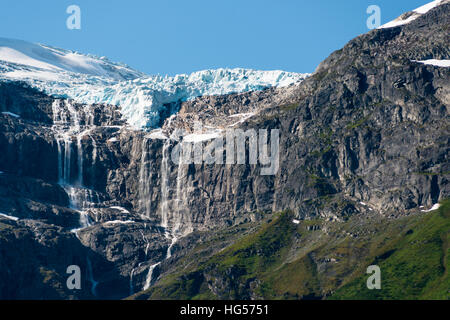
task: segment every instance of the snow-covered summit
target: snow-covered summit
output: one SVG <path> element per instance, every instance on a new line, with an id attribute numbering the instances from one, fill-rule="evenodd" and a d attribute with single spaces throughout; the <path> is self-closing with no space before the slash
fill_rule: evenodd
<path id="1" fill-rule="evenodd" d="M 152 128 L 157 127 L 160 121 L 160 114 L 168 103 L 190 100 L 196 97 L 207 95 L 219 95 L 260 90 L 271 87 L 282 87 L 297 83 L 306 78 L 308 74 L 293 73 L 282 71 L 258 71 L 238 68 L 234 69 L 228 69 L 206 70 L 193 73 L 189 75 L 183 74 L 172 77 L 166 76 L 148 76 L 127 66 L 111 62 L 107 59 L 23 41 L 0 38 L 0 79 L 23 81 L 36 88 L 48 94 L 66 98 L 70 98 L 82 103 L 106 103 L 120 106 L 123 114 L 129 124 L 137 128 Z"/>
<path id="2" fill-rule="evenodd" d="M 447 2 L 449 2 L 449 0 L 435 0 L 416 9 L 410 12 L 408 12 L 402 15 L 396 19 L 385 24 L 379 27 L 379 29 L 390 28 L 399 26 L 407 24 L 413 21 L 419 17 L 420 16 L 428 12 L 432 9 Z"/>
<path id="3" fill-rule="evenodd" d="M 71 72 L 89 75 L 106 77 L 118 80 L 126 80 L 133 79 L 144 76 L 144 74 L 125 65 L 111 62 L 105 57 L 98 57 L 91 55 L 85 55 L 72 51 L 55 48 L 44 45 L 31 43 L 21 40 L 2 38 L 0 36 L 0 60 L 15 65 L 27 67 L 31 70 L 45 72 Z"/>

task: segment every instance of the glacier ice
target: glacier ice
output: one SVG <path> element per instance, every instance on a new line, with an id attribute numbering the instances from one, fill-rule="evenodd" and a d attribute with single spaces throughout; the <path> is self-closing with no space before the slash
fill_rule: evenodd
<path id="1" fill-rule="evenodd" d="M 309 74 L 294 73 L 277 70 L 273 71 L 259 71 L 242 68 L 207 70 L 173 76 L 150 76 L 135 70 L 123 64 L 114 63 L 103 57 L 99 57 L 27 42 L 19 40 L 0 38 L 0 80 L 22 81 L 48 94 L 61 98 L 69 98 L 81 103 L 91 104 L 98 103 L 112 104 L 120 106 L 123 115 L 129 125 L 137 129 L 156 128 L 160 122 L 160 114 L 165 108 L 165 104 L 192 99 L 196 97 L 207 95 L 219 95 L 260 90 L 271 87 L 283 87 L 303 81 Z"/>

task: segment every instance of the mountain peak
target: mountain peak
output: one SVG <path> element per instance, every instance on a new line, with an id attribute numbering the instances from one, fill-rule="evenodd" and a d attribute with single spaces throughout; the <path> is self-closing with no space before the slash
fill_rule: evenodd
<path id="1" fill-rule="evenodd" d="M 120 64 L 111 62 L 103 57 L 101 58 L 91 55 L 86 55 L 76 52 L 57 48 L 40 44 L 36 44 L 21 40 L 4 38 L 0 38 L 0 60 L 10 64 L 27 68 L 31 72 L 37 72 L 37 78 L 41 72 L 48 73 L 52 73 L 70 72 L 94 76 L 100 76 L 110 78 L 117 80 L 128 80 L 143 76 L 141 72 L 134 70 L 127 66 Z"/>
<path id="2" fill-rule="evenodd" d="M 407 24 L 413 21 L 422 15 L 425 14 L 436 7 L 442 5 L 442 4 L 450 2 L 450 0 L 435 0 L 409 12 L 406 12 L 396 19 L 389 22 L 379 27 L 379 29 L 390 28 L 391 28 Z"/>

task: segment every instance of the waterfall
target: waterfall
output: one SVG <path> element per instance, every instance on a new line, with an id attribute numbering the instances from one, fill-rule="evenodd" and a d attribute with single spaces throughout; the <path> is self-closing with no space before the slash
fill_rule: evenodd
<path id="1" fill-rule="evenodd" d="M 176 215 L 174 221 L 174 228 L 173 226 L 174 233 L 179 234 L 179 236 L 183 236 L 193 232 L 192 217 L 186 209 L 188 205 L 187 199 L 188 195 L 187 172 L 188 166 L 179 161 L 177 170 L 176 193 Z"/>
<path id="2" fill-rule="evenodd" d="M 129 286 L 130 289 L 129 294 L 130 296 L 134 294 L 133 278 L 134 273 L 135 269 L 134 267 L 131 271 L 130 275 Z"/>
<path id="3" fill-rule="evenodd" d="M 167 250 L 165 259 L 170 258 L 171 254 L 171 249 L 176 240 L 176 236 L 171 236 L 169 225 L 168 209 L 169 209 L 168 203 L 169 191 L 169 163 L 168 150 L 170 145 L 170 141 L 168 138 L 164 143 L 162 150 L 161 175 L 161 182 L 160 180 L 161 190 L 160 212 L 161 220 L 161 225 L 165 230 L 165 236 L 172 239 L 172 243 Z M 150 286 L 152 282 L 153 278 L 153 274 L 154 270 L 162 261 L 160 261 L 150 266 L 147 275 L 143 290 L 147 290 Z M 150 180 L 150 178 L 147 171 L 141 175 L 141 185 L 147 186 L 148 182 L 144 180 Z M 143 148 L 143 154 L 141 159 L 145 161 L 145 156 L 147 153 L 146 144 L 145 147 L 145 151 Z M 144 192 L 144 197 L 149 195 L 145 192 L 148 191 L 145 187 Z M 142 167 L 147 167 L 144 161 L 142 161 Z M 149 199 L 146 200 L 149 202 Z M 141 197 L 142 200 L 142 194 Z"/>
<path id="4" fill-rule="evenodd" d="M 162 261 L 160 261 L 150 266 L 148 272 L 146 279 L 145 286 L 144 284 L 143 290 L 147 290 L 150 286 L 152 282 L 153 278 L 153 273 L 155 268 L 160 265 Z M 172 255 L 171 250 L 175 244 L 178 240 L 178 238 L 174 235 L 169 234 L 171 233 L 166 232 L 165 234 L 167 238 L 171 238 L 171 243 L 168 247 L 166 253 L 165 260 L 169 259 Z"/>
<path id="5" fill-rule="evenodd" d="M 187 194 L 188 186 L 186 181 L 188 165 L 185 164 L 180 160 L 177 167 L 176 186 L 175 193 L 171 192 L 169 156 L 170 156 L 169 148 L 172 140 L 167 139 L 164 144 L 162 151 L 161 176 L 161 203 L 160 207 L 161 225 L 171 237 L 168 238 L 177 238 L 188 234 L 193 231 L 191 218 L 186 209 L 187 205 Z"/>
<path id="6" fill-rule="evenodd" d="M 172 140 L 166 139 L 163 144 L 162 151 L 161 171 L 160 176 L 161 179 L 160 184 L 161 188 L 160 209 L 161 226 L 165 229 L 165 237 L 170 241 L 170 245 L 168 246 L 164 260 L 171 258 L 173 246 L 175 245 L 179 238 L 188 234 L 193 231 L 191 220 L 185 213 L 186 198 L 187 198 L 186 186 L 183 178 L 188 177 L 181 160 L 179 163 L 177 173 L 175 199 L 171 198 L 172 194 L 170 191 L 170 167 L 169 158 L 170 154 L 169 150 Z M 157 262 L 157 263 L 150 265 L 143 290 L 147 290 L 152 285 L 154 270 L 160 265 L 162 261 Z M 145 157 L 146 149 L 143 149 L 141 168 L 141 185 L 145 184 L 145 178 L 149 180 L 148 172 L 143 170 Z M 143 191 L 142 195 L 147 195 L 146 188 L 142 187 Z"/>
<path id="7" fill-rule="evenodd" d="M 148 239 L 140 229 L 140 232 L 144 241 L 146 244 L 145 252 L 145 256 L 147 259 L 148 251 L 148 250 L 150 246 L 150 241 Z M 146 223 L 144 223 L 144 230 L 147 226 Z"/>
<path id="8" fill-rule="evenodd" d="M 57 144 L 58 154 L 58 179 L 61 185 L 70 185 L 72 181 L 71 169 L 72 157 L 72 137 L 75 136 L 77 141 L 77 160 L 78 177 L 79 183 L 82 183 L 82 161 L 83 153 L 81 140 L 83 135 L 80 132 L 80 125 L 78 113 L 70 102 L 55 100 L 52 105 L 53 115 L 53 124 L 52 129 L 55 134 L 55 139 Z M 67 107 L 68 115 L 65 111 L 64 107 L 61 107 L 62 104 Z"/>
<path id="9" fill-rule="evenodd" d="M 169 194 L 169 169 L 170 171 L 169 162 L 168 150 L 170 145 L 170 141 L 168 138 L 164 143 L 162 150 L 161 176 L 161 182 L 160 180 L 161 190 L 161 203 L 160 208 L 161 222 L 161 226 L 165 228 L 166 230 L 169 229 L 169 208 L 168 204 L 169 198 L 168 200 Z"/>
<path id="10" fill-rule="evenodd" d="M 99 202 L 99 195 L 93 190 L 89 189 L 84 186 L 83 166 L 84 162 L 83 137 L 89 137 L 94 147 L 93 158 L 95 162 L 97 145 L 90 134 L 94 126 L 94 116 L 88 105 L 83 108 L 85 120 L 70 101 L 56 99 L 52 104 L 53 118 L 53 124 L 52 129 L 54 133 L 58 152 L 58 182 L 64 188 L 68 195 L 70 200 L 70 206 L 74 209 L 80 211 L 80 224 L 83 228 L 89 225 L 89 220 L 86 213 L 80 210 L 87 207 L 92 207 Z M 71 167 L 74 162 L 76 167 Z"/>
<path id="11" fill-rule="evenodd" d="M 65 185 L 66 184 L 70 182 L 71 162 L 71 138 L 68 136 L 64 136 L 64 170 L 63 181 Z"/>
<path id="12" fill-rule="evenodd" d="M 146 279 L 145 286 L 144 284 L 143 290 L 147 290 L 150 286 L 153 278 L 153 272 L 156 267 L 161 263 L 161 261 L 159 262 L 154 264 L 150 266 Z"/>
<path id="13" fill-rule="evenodd" d="M 77 149 L 78 153 L 77 156 L 78 173 L 78 177 L 76 182 L 78 186 L 82 186 L 83 184 L 83 150 L 81 140 L 82 142 L 82 136 L 81 134 L 77 136 Z"/>
<path id="14" fill-rule="evenodd" d="M 172 257 L 172 250 L 179 238 L 185 236 L 193 231 L 193 226 L 190 214 L 186 208 L 188 204 L 187 174 L 188 166 L 179 161 L 177 169 L 176 184 L 170 181 L 171 174 L 170 151 L 172 143 L 177 141 L 171 138 L 167 138 L 160 132 L 157 134 L 152 134 L 142 139 L 139 175 L 139 209 L 147 216 L 151 216 L 151 210 L 152 186 L 151 159 L 148 154 L 148 141 L 153 138 L 164 140 L 161 152 L 160 179 L 160 197 L 159 210 L 160 224 L 164 229 L 164 235 L 170 242 L 165 255 L 164 259 L 156 263 L 149 265 L 146 280 L 143 289 L 148 289 L 152 284 L 155 270 L 164 260 Z M 130 276 L 130 292 L 134 273 L 134 268 Z M 148 241 L 145 251 L 146 258 L 149 246 Z M 171 116 L 168 120 L 169 126 L 174 116 Z M 171 186 L 175 187 L 175 191 Z"/>
<path id="15" fill-rule="evenodd" d="M 91 261 L 87 255 L 87 264 L 88 280 L 90 281 L 91 285 L 91 293 L 95 296 L 97 296 L 96 288 L 98 284 L 97 280 L 96 282 L 93 275 L 93 270 L 92 266 Z"/>
<path id="16" fill-rule="evenodd" d="M 91 221 L 88 213 L 85 208 L 92 207 L 99 202 L 99 196 L 95 191 L 84 187 L 83 168 L 83 137 L 89 136 L 94 146 L 93 160 L 96 156 L 96 148 L 95 141 L 89 134 L 94 126 L 94 115 L 90 106 L 84 106 L 84 129 L 81 124 L 82 118 L 71 101 L 57 99 L 52 103 L 53 119 L 53 123 L 52 128 L 57 146 L 58 156 L 58 182 L 64 189 L 68 195 L 70 202 L 70 207 L 75 210 L 80 214 L 79 228 L 72 230 L 78 239 L 78 230 L 91 226 Z M 88 279 L 91 284 L 91 292 L 95 297 L 97 294 L 96 290 L 98 283 L 94 278 L 92 264 L 89 256 L 86 256 L 87 262 L 87 275 Z M 77 166 L 72 167 L 73 161 Z M 77 149 L 74 153 L 72 149 Z"/>
<path id="17" fill-rule="evenodd" d="M 81 118 L 78 112 L 70 101 L 56 99 L 52 104 L 53 118 L 53 124 L 52 129 L 54 133 L 57 146 L 58 156 L 58 182 L 65 190 L 69 197 L 71 208 L 78 211 L 80 216 L 80 228 L 72 230 L 77 234 L 77 231 L 81 228 L 85 228 L 91 225 L 90 219 L 88 213 L 82 209 L 88 207 L 92 207 L 94 202 L 96 202 L 94 191 L 83 187 L 83 150 L 82 139 L 91 129 L 81 131 Z M 76 140 L 76 158 L 72 160 L 73 136 Z M 72 161 L 76 160 L 76 175 L 73 174 Z M 71 178 L 77 177 L 75 181 Z"/>
<path id="18" fill-rule="evenodd" d="M 142 142 L 141 149 L 141 156 L 139 178 L 139 204 L 140 210 L 144 212 L 147 217 L 150 217 L 151 211 L 151 196 L 150 192 L 151 184 L 151 171 L 149 168 L 149 162 L 147 158 L 148 157 L 147 144 L 148 138 L 144 137 Z"/>
<path id="19" fill-rule="evenodd" d="M 166 259 L 169 259 L 170 258 L 172 254 L 171 255 L 171 250 L 174 245 L 178 240 L 179 239 L 175 236 L 173 236 L 171 240 L 171 244 L 169 246 L 167 250 L 166 257 Z"/>

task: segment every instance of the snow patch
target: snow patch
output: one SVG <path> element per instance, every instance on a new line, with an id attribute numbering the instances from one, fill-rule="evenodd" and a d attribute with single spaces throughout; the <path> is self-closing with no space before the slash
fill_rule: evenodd
<path id="1" fill-rule="evenodd" d="M 73 51 L 60 49 L 40 44 L 35 44 L 20 40 L 14 39 L 0 38 L 0 59 L 11 64 L 26 66 L 42 71 L 61 72 L 70 72 L 96 76 L 101 76 L 119 80 L 134 79 L 143 75 L 143 74 L 124 65 L 113 63 L 104 58 L 99 58 L 92 55 L 84 55 Z"/>
<path id="2" fill-rule="evenodd" d="M 2 213 L 0 213 L 0 217 L 3 217 L 10 220 L 17 221 L 19 220 L 19 218 L 9 215 Z"/>
<path id="3" fill-rule="evenodd" d="M 427 60 L 418 61 L 416 60 L 411 60 L 414 62 L 421 63 L 427 65 L 431 65 L 439 67 L 450 67 L 450 60 L 443 60 L 433 59 L 429 59 Z"/>
<path id="4" fill-rule="evenodd" d="M 150 139 L 158 139 L 165 140 L 169 138 L 165 135 L 163 133 L 161 129 L 154 129 L 147 137 Z"/>
<path id="5" fill-rule="evenodd" d="M 406 19 L 398 18 L 383 25 L 378 28 L 378 29 L 391 28 L 407 24 L 413 21 L 419 17 L 419 15 L 417 14 L 413 14 L 413 15 L 409 17 Z"/>
<path id="6" fill-rule="evenodd" d="M 111 220 L 113 221 L 108 221 L 103 223 L 103 225 L 107 225 L 120 224 L 127 224 L 136 223 L 135 221 L 131 220 L 124 220 L 126 221 L 120 220 Z"/>
<path id="7" fill-rule="evenodd" d="M 415 20 L 420 16 L 428 12 L 439 5 L 444 1 L 442 0 L 435 0 L 412 11 L 410 16 L 404 20 L 403 16 L 405 15 L 400 16 L 400 17 L 381 26 L 377 29 L 391 28 L 407 24 Z"/>
<path id="8" fill-rule="evenodd" d="M 188 142 L 195 142 L 193 143 L 207 141 L 217 138 L 218 138 L 221 136 L 221 132 L 220 130 L 216 130 L 218 131 L 207 133 L 194 133 L 184 136 L 183 141 Z"/>
<path id="9" fill-rule="evenodd" d="M 50 71 L 36 70 L 31 74 L 30 75 L 30 71 L 16 70 L 8 72 L 4 73 L 4 77 L 12 80 L 20 79 L 27 80 L 32 80 L 34 79 L 44 81 L 59 81 L 60 79 L 59 75 L 56 73 Z"/>
<path id="10" fill-rule="evenodd" d="M 430 209 L 426 210 L 420 210 L 423 212 L 430 212 L 436 210 L 440 208 L 440 204 L 436 203 L 438 204 L 434 204 Z"/>
<path id="11" fill-rule="evenodd" d="M 418 8 L 413 11 L 420 14 L 424 14 L 427 13 L 427 12 L 441 4 L 441 2 L 444 0 L 435 0 Z"/>
<path id="12" fill-rule="evenodd" d="M 228 117 L 233 118 L 239 117 L 241 119 L 238 122 L 234 123 L 228 127 L 233 127 L 239 124 L 244 122 L 254 116 L 256 114 L 253 112 L 249 112 L 251 113 L 243 113 L 231 115 Z"/>
<path id="13" fill-rule="evenodd" d="M 118 206 L 112 206 L 109 208 L 114 209 L 121 211 L 123 213 L 130 214 L 130 212 L 126 209 L 122 207 Z"/>

